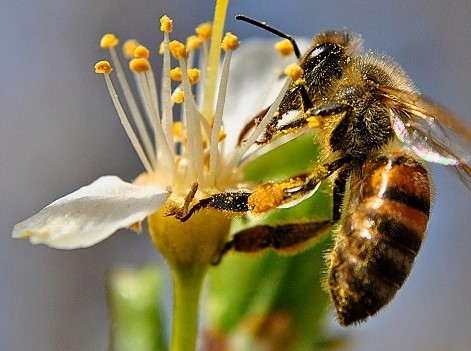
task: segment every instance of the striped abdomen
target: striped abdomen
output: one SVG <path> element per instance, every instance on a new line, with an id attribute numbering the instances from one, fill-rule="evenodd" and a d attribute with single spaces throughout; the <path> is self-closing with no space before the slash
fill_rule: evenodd
<path id="1" fill-rule="evenodd" d="M 404 153 L 392 153 L 373 157 L 362 166 L 360 175 L 352 175 L 349 198 L 337 237 L 336 243 L 330 257 L 330 269 L 327 280 L 331 296 L 336 308 L 340 324 L 347 325 L 361 321 L 374 314 L 392 299 L 407 277 L 423 240 L 429 216 L 431 191 L 427 170 L 417 161 Z"/>

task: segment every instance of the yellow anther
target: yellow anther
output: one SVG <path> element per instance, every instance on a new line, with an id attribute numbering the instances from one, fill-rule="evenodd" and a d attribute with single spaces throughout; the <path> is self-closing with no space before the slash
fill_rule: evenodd
<path id="1" fill-rule="evenodd" d="M 288 39 L 284 39 L 282 40 L 277 42 L 274 46 L 280 55 L 285 56 L 289 56 L 293 54 L 294 53 L 294 49 L 292 44 Z"/>
<path id="2" fill-rule="evenodd" d="M 181 81 L 182 79 L 182 72 L 180 67 L 176 67 L 170 70 L 170 78 L 175 81 Z"/>
<path id="3" fill-rule="evenodd" d="M 222 142 L 224 139 L 225 141 L 225 139 L 227 135 L 224 130 L 220 130 L 219 133 L 218 138 L 218 142 Z"/>
<path id="4" fill-rule="evenodd" d="M 293 80 L 296 80 L 302 77 L 303 73 L 303 72 L 302 68 L 296 63 L 294 63 L 289 65 L 285 68 L 284 73 Z"/>
<path id="5" fill-rule="evenodd" d="M 184 135 L 184 130 L 183 123 L 181 122 L 174 122 L 172 128 L 172 132 L 175 137 L 180 138 Z"/>
<path id="6" fill-rule="evenodd" d="M 148 59 L 149 57 L 149 51 L 146 47 L 142 45 L 138 45 L 135 49 L 133 54 L 135 58 L 141 58 Z"/>
<path id="7" fill-rule="evenodd" d="M 115 47 L 119 42 L 118 38 L 113 34 L 108 33 L 108 34 L 103 35 L 102 39 L 101 37 L 100 46 L 103 48 L 108 48 Z"/>
<path id="8" fill-rule="evenodd" d="M 186 48 L 184 44 L 176 40 L 169 42 L 169 49 L 173 57 L 177 59 L 186 59 L 187 57 L 187 53 Z"/>
<path id="9" fill-rule="evenodd" d="M 195 31 L 198 37 L 201 41 L 206 41 L 210 39 L 211 35 L 212 26 L 210 22 L 200 24 L 198 27 L 196 27 Z"/>
<path id="10" fill-rule="evenodd" d="M 95 69 L 95 73 L 102 74 L 110 74 L 113 69 L 111 65 L 108 61 L 100 61 L 96 63 L 94 67 Z"/>
<path id="11" fill-rule="evenodd" d="M 188 75 L 190 83 L 190 84 L 194 84 L 199 80 L 200 74 L 200 70 L 196 68 L 191 68 L 193 69 L 188 69 Z"/>
<path id="12" fill-rule="evenodd" d="M 133 58 L 129 63 L 129 67 L 132 71 L 137 72 L 142 72 L 146 71 L 150 69 L 150 64 L 148 60 L 144 58 Z"/>
<path id="13" fill-rule="evenodd" d="M 131 59 L 133 58 L 135 49 L 139 46 L 139 45 L 138 41 L 133 39 L 128 39 L 130 40 L 126 40 L 122 47 L 123 54 L 127 59 Z"/>
<path id="14" fill-rule="evenodd" d="M 172 93 L 172 101 L 177 104 L 183 103 L 185 99 L 183 90 L 179 89 L 180 90 L 175 91 L 173 95 Z M 174 135 L 178 136 L 175 133 L 175 129 L 174 130 Z M 182 123 L 180 122 L 175 122 L 178 123 Z M 174 129 L 175 127 L 175 125 L 174 123 Z"/>
<path id="15" fill-rule="evenodd" d="M 224 51 L 231 51 L 237 49 L 239 45 L 238 37 L 229 32 L 227 33 L 226 33 L 222 41 L 222 42 L 221 46 Z"/>
<path id="16" fill-rule="evenodd" d="M 306 118 L 307 123 L 308 121 L 308 127 L 311 128 L 319 128 L 323 127 L 324 123 L 323 119 L 320 117 L 316 116 L 313 116 Z"/>
<path id="17" fill-rule="evenodd" d="M 160 18 L 160 30 L 163 32 L 171 32 L 173 28 L 173 20 L 167 16 L 165 15 Z"/>
<path id="18" fill-rule="evenodd" d="M 186 44 L 187 50 L 191 51 L 192 50 L 196 50 L 199 46 L 201 44 L 201 40 L 196 36 L 194 35 L 190 35 L 186 40 Z"/>

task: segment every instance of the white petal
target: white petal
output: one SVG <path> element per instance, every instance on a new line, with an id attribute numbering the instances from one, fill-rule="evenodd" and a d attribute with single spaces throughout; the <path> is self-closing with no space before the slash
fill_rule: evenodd
<path id="1" fill-rule="evenodd" d="M 85 186 L 70 194 L 55 201 L 36 214 L 15 226 L 12 234 L 13 238 L 24 238 L 28 237 L 31 243 L 36 244 L 41 243 L 59 249 L 73 249 L 91 246 L 107 238 L 117 230 L 131 225 L 142 220 L 160 208 L 169 195 L 169 191 L 157 185 L 136 185 L 122 181 L 118 176 L 104 176 L 89 185 Z"/>

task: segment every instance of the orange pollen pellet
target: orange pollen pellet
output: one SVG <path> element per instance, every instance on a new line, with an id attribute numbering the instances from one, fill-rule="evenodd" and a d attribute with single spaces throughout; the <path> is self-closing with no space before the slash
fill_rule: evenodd
<path id="1" fill-rule="evenodd" d="M 261 214 L 273 209 L 282 204 L 284 197 L 284 192 L 285 188 L 282 184 L 272 183 L 268 183 L 263 185 L 258 186 L 254 192 L 249 196 L 248 201 L 248 205 L 252 208 L 252 212 L 256 214 Z"/>
<path id="2" fill-rule="evenodd" d="M 309 128 L 322 128 L 324 124 L 324 119 L 320 117 L 316 116 L 312 116 L 307 118 L 306 118 L 308 125 Z"/>

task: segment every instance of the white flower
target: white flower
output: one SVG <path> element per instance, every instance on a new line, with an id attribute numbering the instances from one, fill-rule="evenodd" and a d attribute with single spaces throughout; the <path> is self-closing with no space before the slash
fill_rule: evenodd
<path id="1" fill-rule="evenodd" d="M 52 203 L 35 215 L 16 225 L 13 231 L 13 238 L 28 238 L 32 244 L 42 243 L 58 249 L 72 249 L 91 246 L 103 240 L 119 229 L 132 226 L 150 216 L 149 225 L 157 232 L 171 231 L 174 238 L 182 230 L 173 228 L 185 225 L 171 217 L 165 217 L 168 210 L 182 206 L 188 193 L 198 183 L 197 199 L 213 194 L 244 187 L 241 162 L 262 132 L 269 119 L 265 117 L 244 143 L 236 142 L 241 130 L 256 113 L 271 104 L 268 117 L 276 110 L 289 84 L 289 80 L 283 81 L 278 78 L 285 64 L 274 51 L 272 43 L 259 41 L 248 43 L 236 52 L 231 64 L 232 52 L 238 45 L 237 37 L 227 34 L 223 41 L 224 57 L 219 74 L 208 68 L 214 58 L 219 62 L 219 40 L 209 46 L 210 28 L 206 24 L 197 28 L 198 37 L 192 36 L 185 46 L 169 39 L 172 23 L 165 15 L 160 22 L 163 33 L 163 64 L 161 88 L 157 89 L 152 69 L 148 60 L 149 51 L 132 40 L 124 45 L 125 54 L 132 50 L 135 56 L 130 62 L 139 94 L 139 105 L 128 84 L 115 48 L 119 41 L 112 35 L 104 35 L 102 45 L 110 50 L 114 68 L 104 60 L 95 65 L 97 73 L 103 73 L 114 104 L 123 125 L 146 171 L 131 185 L 114 176 L 105 176 Z M 212 230 L 225 232 L 212 249 L 216 250 L 227 234 L 230 218 L 225 214 L 215 214 L 203 214 L 200 225 L 206 230 L 209 221 L 218 222 L 214 217 L 221 217 L 220 228 Z M 115 68 L 127 106 L 122 105 L 109 74 Z M 173 106 L 180 101 L 183 116 L 176 118 Z M 177 88 L 172 89 L 171 78 L 178 79 L 180 74 L 182 79 Z M 194 69 L 196 45 L 200 53 L 198 63 L 199 70 Z M 177 59 L 179 69 L 171 69 L 171 54 Z M 278 91 L 278 96 L 270 96 L 270 91 Z M 161 244 L 153 237 L 154 242 L 160 249 Z M 190 222 L 188 231 L 195 231 Z M 159 225 L 168 226 L 158 230 Z"/>

